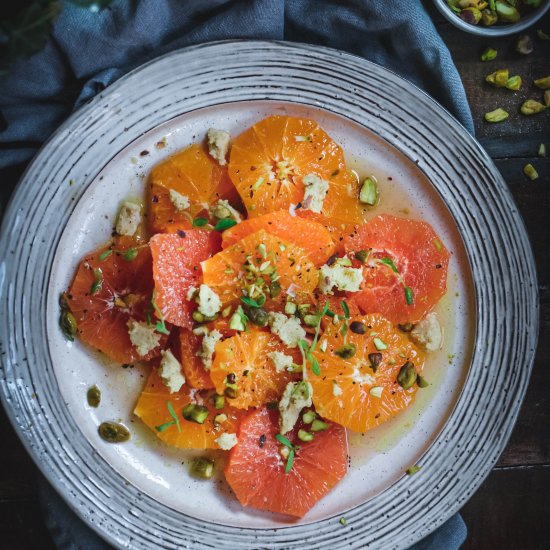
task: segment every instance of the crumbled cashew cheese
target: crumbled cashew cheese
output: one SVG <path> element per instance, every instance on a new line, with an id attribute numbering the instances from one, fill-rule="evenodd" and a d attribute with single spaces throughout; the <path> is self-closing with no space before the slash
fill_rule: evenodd
<path id="1" fill-rule="evenodd" d="M 179 391 L 185 382 L 185 378 L 181 373 L 181 366 L 171 351 L 167 351 L 161 352 L 162 358 L 160 364 L 159 373 L 163 381 L 172 394 Z"/>
<path id="2" fill-rule="evenodd" d="M 214 440 L 222 450 L 229 450 L 233 448 L 239 442 L 235 433 L 224 433 Z"/>
<path id="3" fill-rule="evenodd" d="M 335 397 L 341 396 L 343 393 L 343 391 L 335 380 L 333 380 L 333 387 L 332 392 Z"/>
<path id="4" fill-rule="evenodd" d="M 213 356 L 215 349 L 216 344 L 221 340 L 222 334 L 217 330 L 213 330 L 204 336 L 202 341 L 201 348 L 197 353 L 197 356 L 202 360 L 204 367 L 208 370 L 211 368 Z"/>
<path id="5" fill-rule="evenodd" d="M 299 340 L 304 339 L 306 335 L 305 330 L 301 327 L 299 319 L 295 317 L 288 317 L 281 313 L 273 312 L 269 314 L 269 323 L 271 328 L 271 332 L 277 335 L 289 348 L 297 347 Z"/>
<path id="6" fill-rule="evenodd" d="M 363 374 L 358 367 L 354 367 L 354 370 L 352 376 L 352 380 L 356 383 L 360 384 L 364 384 L 372 386 L 375 382 L 375 378 L 367 373 Z"/>
<path id="7" fill-rule="evenodd" d="M 212 215 L 217 218 L 220 219 L 230 218 L 234 220 L 239 224 L 242 220 L 241 214 L 234 208 L 231 205 L 228 201 L 223 199 L 219 199 L 216 204 L 212 207 L 211 212 Z"/>
<path id="8" fill-rule="evenodd" d="M 133 236 L 137 230 L 141 220 L 141 211 L 140 206 L 134 203 L 126 201 L 122 205 L 119 211 L 116 222 L 115 230 L 119 235 L 128 236 Z"/>
<path id="9" fill-rule="evenodd" d="M 198 309 L 200 313 L 207 317 L 211 317 L 215 315 L 220 311 L 221 305 L 221 301 L 219 297 L 211 288 L 204 284 L 201 284 L 197 301 L 198 303 Z"/>
<path id="10" fill-rule="evenodd" d="M 360 291 L 360 286 L 363 280 L 362 268 L 355 268 L 344 266 L 336 263 L 330 266 L 328 265 L 323 265 L 320 270 L 319 285 L 319 289 L 326 294 L 330 293 L 335 286 L 337 290 L 355 292 Z"/>
<path id="11" fill-rule="evenodd" d="M 442 345 L 443 337 L 442 329 L 437 316 L 436 312 L 431 312 L 413 328 L 410 334 L 413 339 L 418 343 L 424 346 L 429 351 L 436 351 L 440 349 Z"/>
<path id="12" fill-rule="evenodd" d="M 169 189 L 169 197 L 171 202 L 178 211 L 182 211 L 188 209 L 190 206 L 190 202 L 188 197 L 181 194 L 173 189 Z"/>
<path id="13" fill-rule="evenodd" d="M 230 138 L 230 134 L 223 130 L 219 130 L 212 128 L 210 128 L 207 133 L 207 139 L 209 150 L 209 154 L 222 165 L 226 165 L 226 158 L 229 148 Z"/>
<path id="14" fill-rule="evenodd" d="M 139 322 L 131 318 L 127 323 L 129 336 L 132 344 L 136 349 L 139 355 L 143 357 L 158 346 L 161 338 L 161 335 L 155 331 L 155 327 L 153 325 L 149 326 L 144 322 Z"/>
<path id="15" fill-rule="evenodd" d="M 288 382 L 278 406 L 280 414 L 280 433 L 284 434 L 292 430 L 298 419 L 300 413 L 303 408 L 312 406 L 312 400 L 313 388 L 309 382 Z"/>
<path id="16" fill-rule="evenodd" d="M 190 301 L 194 298 L 195 294 L 198 289 L 194 286 L 191 286 L 188 291 L 187 294 L 187 300 Z"/>
<path id="17" fill-rule="evenodd" d="M 279 373 L 291 369 L 293 362 L 293 358 L 285 353 L 279 351 L 276 351 L 268 353 L 268 357 L 271 359 L 275 366 L 276 372 Z"/>
<path id="18" fill-rule="evenodd" d="M 302 209 L 310 210 L 316 213 L 320 213 L 322 209 L 324 200 L 329 188 L 329 182 L 314 174 L 308 174 L 303 179 L 304 187 L 305 185 L 304 197 L 302 201 Z"/>

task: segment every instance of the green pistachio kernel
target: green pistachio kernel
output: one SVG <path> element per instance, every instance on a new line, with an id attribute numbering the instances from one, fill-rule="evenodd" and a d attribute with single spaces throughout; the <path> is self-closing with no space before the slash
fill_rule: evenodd
<path id="1" fill-rule="evenodd" d="M 359 250 L 361 251 L 357 251 L 354 256 L 355 258 L 356 259 L 362 263 L 363 263 L 367 260 L 369 253 L 365 250 Z"/>
<path id="2" fill-rule="evenodd" d="M 215 462 L 209 458 L 203 457 L 197 457 L 193 459 L 191 465 L 190 472 L 193 477 L 200 479 L 210 479 L 213 475 Z"/>
<path id="3" fill-rule="evenodd" d="M 305 442 L 309 442 L 313 440 L 314 438 L 314 434 L 310 433 L 303 429 L 298 430 L 298 437 L 301 441 Z"/>
<path id="4" fill-rule="evenodd" d="M 302 417 L 302 421 L 306 424 L 310 424 L 315 420 L 317 416 L 315 412 L 310 410 L 303 413 Z"/>
<path id="5" fill-rule="evenodd" d="M 527 99 L 529 100 L 524 101 L 520 109 L 521 113 L 528 116 L 536 114 L 541 112 L 545 110 L 545 105 L 537 101 L 532 99 Z"/>
<path id="6" fill-rule="evenodd" d="M 220 395 L 216 393 L 212 397 L 212 401 L 215 409 L 218 410 L 223 409 L 223 408 L 225 404 L 225 399 L 223 395 Z"/>
<path id="7" fill-rule="evenodd" d="M 502 69 L 494 72 L 486 76 L 486 82 L 496 87 L 505 87 L 508 81 L 509 77 L 509 71 L 506 69 Z"/>
<path id="8" fill-rule="evenodd" d="M 405 390 L 409 389 L 413 386 L 417 379 L 417 374 L 413 364 L 408 361 L 401 367 L 397 377 L 397 381 L 401 387 Z"/>
<path id="9" fill-rule="evenodd" d="M 356 348 L 355 344 L 349 343 L 334 351 L 336 355 L 344 359 L 348 359 L 354 356 L 356 352 Z"/>
<path id="10" fill-rule="evenodd" d="M 129 440 L 131 436 L 130 431 L 123 425 L 119 423 L 111 422 L 102 422 L 98 428 L 99 436 L 105 441 L 111 443 L 117 443 L 124 442 Z"/>
<path id="11" fill-rule="evenodd" d="M 527 35 L 523 35 L 518 38 L 516 45 L 516 51 L 521 54 L 526 55 L 532 53 L 533 49 L 533 43 L 531 38 Z"/>
<path id="12" fill-rule="evenodd" d="M 326 422 L 318 419 L 316 419 L 312 422 L 310 430 L 314 432 L 323 431 L 328 430 L 329 426 Z"/>
<path id="13" fill-rule="evenodd" d="M 60 326 L 62 331 L 66 338 L 70 341 L 74 341 L 75 336 L 77 331 L 77 323 L 75 317 L 70 311 L 66 310 L 62 310 L 60 317 Z"/>
<path id="14" fill-rule="evenodd" d="M 547 76 L 534 80 L 534 85 L 539 88 L 544 90 L 550 88 L 550 76 Z"/>
<path id="15" fill-rule="evenodd" d="M 515 91 L 520 90 L 522 84 L 522 80 L 520 76 L 516 75 L 509 78 L 506 84 L 506 88 Z"/>
<path id="16" fill-rule="evenodd" d="M 264 327 L 267 325 L 269 316 L 267 311 L 262 308 L 251 308 L 247 311 L 247 315 L 251 322 L 257 326 Z"/>
<path id="17" fill-rule="evenodd" d="M 203 406 L 191 403 L 183 408 L 182 414 L 184 419 L 194 423 L 203 424 L 208 416 L 209 412 L 207 408 Z"/>
<path id="18" fill-rule="evenodd" d="M 498 51 L 493 48 L 489 47 L 484 50 L 484 51 L 481 55 L 481 60 L 484 61 L 490 61 L 494 60 L 497 56 Z"/>
<path id="19" fill-rule="evenodd" d="M 496 123 L 501 122 L 509 118 L 509 113 L 504 110 L 500 108 L 498 108 L 493 111 L 487 113 L 483 116 L 487 122 Z"/>
<path id="20" fill-rule="evenodd" d="M 502 0 L 496 0 L 495 4 L 495 8 L 498 18 L 499 22 L 504 23 L 515 23 L 519 21 L 521 16 L 519 11 L 515 7 L 511 5 L 507 2 Z"/>
<path id="21" fill-rule="evenodd" d="M 495 11 L 493 11 L 489 9 L 483 9 L 482 12 L 481 23 L 485 26 L 491 26 L 498 22 L 498 17 Z"/>
<path id="22" fill-rule="evenodd" d="M 418 373 L 416 382 L 419 388 L 426 388 L 430 385 L 426 379 L 422 376 L 419 374 Z"/>
<path id="23" fill-rule="evenodd" d="M 100 405 L 101 397 L 101 392 L 97 385 L 93 385 L 95 386 L 90 387 L 87 392 L 87 399 L 88 405 L 94 408 L 96 408 Z"/>
<path id="24" fill-rule="evenodd" d="M 374 176 L 370 176 L 365 179 L 362 184 L 359 196 L 359 201 L 365 204 L 373 206 L 376 204 L 378 196 L 377 184 L 377 180 Z"/>
<path id="25" fill-rule="evenodd" d="M 546 157 L 546 147 L 544 143 L 541 143 L 539 146 L 538 151 L 537 153 L 539 157 Z"/>
<path id="26" fill-rule="evenodd" d="M 539 176 L 538 172 L 532 164 L 528 163 L 523 167 L 523 171 L 526 176 L 532 181 L 536 180 Z"/>

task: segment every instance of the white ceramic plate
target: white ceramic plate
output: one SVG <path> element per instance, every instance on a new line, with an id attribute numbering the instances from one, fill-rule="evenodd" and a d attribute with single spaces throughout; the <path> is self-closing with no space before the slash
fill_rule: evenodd
<path id="1" fill-rule="evenodd" d="M 2 396 L 16 428 L 40 467 L 77 513 L 113 544 L 122 547 L 160 547 L 285 548 L 303 544 L 305 538 L 312 547 L 408 546 L 444 521 L 475 490 L 502 450 L 517 414 L 528 379 L 536 337 L 537 307 L 534 267 L 524 229 L 505 186 L 490 160 L 452 117 L 419 90 L 384 69 L 360 59 L 324 48 L 261 42 L 225 42 L 183 49 L 150 63 L 120 80 L 72 117 L 44 147 L 23 178 L 4 221 L 0 277 L 2 302 Z M 272 112 L 314 118 L 342 146 L 360 171 L 378 176 L 383 199 L 378 211 L 424 219 L 432 223 L 452 253 L 447 296 L 438 307 L 446 326 L 445 349 L 430 358 L 426 374 L 433 383 L 403 415 L 364 436 L 350 436 L 351 470 L 344 480 L 300 522 L 242 508 L 222 483 L 201 483 L 189 477 L 184 463 L 193 454 L 166 448 L 130 414 L 144 381 L 144 369 L 123 369 L 78 343 L 68 344 L 58 330 L 58 295 L 68 286 L 80 257 L 108 239 L 120 200 L 143 195 L 145 178 L 151 166 L 176 150 L 201 139 L 210 126 L 228 129 L 235 134 Z M 130 443 L 108 445 L 97 437 L 97 424 L 106 419 L 123 419 L 135 433 Z M 86 403 L 86 389 L 97 383 L 104 396 L 100 408 L 91 410 Z M 499 366 L 521 359 L 525 367 L 503 377 Z M 418 462 L 423 468 L 413 477 L 404 476 L 405 468 Z M 337 520 L 345 513 L 349 525 L 343 528 Z M 168 146 L 160 150 L 154 145 L 165 137 Z M 506 242 L 507 255 L 499 253 Z"/>

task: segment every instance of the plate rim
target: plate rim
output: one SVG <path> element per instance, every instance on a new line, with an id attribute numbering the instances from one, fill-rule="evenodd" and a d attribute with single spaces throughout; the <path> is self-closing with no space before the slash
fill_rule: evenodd
<path id="1" fill-rule="evenodd" d="M 277 41 L 253 40 L 226 40 L 191 46 L 174 51 L 149 61 L 126 74 L 73 114 L 56 130 L 44 144 L 26 169 L 12 195 L 4 213 L 1 234 L 8 236 L 8 222 L 11 218 L 18 202 L 20 202 L 23 186 L 31 186 L 27 182 L 28 176 L 36 167 L 57 141 L 81 119 L 115 94 L 129 82 L 143 72 L 171 58 L 188 55 L 201 50 L 215 49 L 229 44 L 244 45 L 248 47 L 255 46 L 259 49 L 275 50 L 279 52 L 306 53 L 313 57 L 320 56 L 335 57 L 346 60 L 352 59 L 354 63 L 359 63 L 365 68 L 391 75 L 392 79 L 402 82 L 404 79 L 387 69 L 364 59 L 341 51 L 330 48 Z M 527 373 L 523 380 L 524 384 L 521 393 L 508 422 L 506 433 L 500 436 L 499 445 L 499 451 L 489 463 L 482 477 L 478 477 L 475 484 L 477 488 L 489 473 L 498 456 L 508 440 L 518 415 L 532 367 L 538 334 L 538 289 L 536 283 L 536 273 L 534 269 L 534 258 L 523 220 L 516 212 L 514 216 L 515 223 L 519 224 L 524 243 L 527 242 L 528 246 L 523 252 L 528 256 L 526 263 L 531 271 L 533 284 L 533 289 L 530 297 L 535 306 L 531 313 L 532 328 L 531 341 L 532 348 L 529 354 Z M 514 203 L 510 192 L 491 159 L 478 143 L 467 132 L 460 123 L 432 98 L 412 83 L 406 81 L 408 86 L 413 90 L 419 101 L 429 104 L 446 117 L 449 125 L 454 128 L 469 145 L 475 149 L 486 168 L 490 171 L 500 186 L 499 191 Z M 34 447 L 22 431 L 21 425 L 17 423 L 14 412 L 8 402 L 4 391 L 0 391 L 0 396 L 8 417 L 27 450 L 35 462 L 52 484 L 51 476 L 47 475 L 46 466 Z M 82 519 L 99 534 L 114 544 L 120 544 L 120 540 L 113 538 L 95 523 L 90 524 L 89 520 L 68 496 L 64 487 L 55 479 L 54 485 L 56 489 Z M 298 530 L 313 527 L 328 520 L 300 526 L 278 527 L 276 531 Z M 0 257 L 8 258 L 8 239 L 3 238 L 0 247 Z M 224 527 L 225 529 L 241 531 L 270 531 L 265 529 Z M 5 309 L 4 284 L 2 284 L 0 290 L 2 292 L 0 305 Z M 463 392 L 472 373 L 471 368 L 461 392 Z M 425 536 L 436 526 L 434 523 L 433 527 L 412 542 Z M 98 173 L 111 160 L 110 158 L 106 163 L 98 168 Z M 445 519 L 455 512 L 452 510 L 446 514 Z M 336 533 L 335 541 L 339 542 L 338 537 L 341 531 Z M 191 522 L 200 520 L 188 516 Z M 1 372 L 5 372 L 4 358 Z M 113 157 L 117 155 L 121 150 L 114 151 Z M 395 143 L 389 142 L 403 153 Z M 316 106 L 310 103 L 302 102 L 302 104 Z M 319 107 L 334 112 L 325 106 Z M 2 379 L 2 390 L 6 389 Z M 165 122 L 174 117 L 169 117 L 162 122 Z M 368 128 L 378 135 L 378 131 Z M 284 101 L 277 97 L 271 99 Z M 476 309 L 482 306 L 476 303 Z M 342 117 L 342 113 L 335 112 Z M 449 418 L 453 417 L 454 411 Z M 475 294 L 477 300 L 477 290 Z"/>

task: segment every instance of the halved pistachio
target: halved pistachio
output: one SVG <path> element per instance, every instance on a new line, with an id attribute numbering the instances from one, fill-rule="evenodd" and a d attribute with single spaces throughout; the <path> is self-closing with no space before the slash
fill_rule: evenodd
<path id="1" fill-rule="evenodd" d="M 409 389 L 413 386 L 417 379 L 417 374 L 413 364 L 408 360 L 401 368 L 397 376 L 397 381 L 401 387 L 405 390 Z"/>
<path id="2" fill-rule="evenodd" d="M 534 80 L 534 85 L 543 90 L 550 88 L 550 76 L 547 76 Z"/>
<path id="3" fill-rule="evenodd" d="M 101 392 L 97 385 L 93 385 L 95 386 L 90 387 L 87 392 L 87 399 L 88 405 L 96 409 L 99 405 L 101 400 Z"/>
<path id="4" fill-rule="evenodd" d="M 509 77 L 509 73 L 508 69 L 501 69 L 487 75 L 485 79 L 487 83 L 491 84 L 496 87 L 505 87 L 508 81 Z"/>
<path id="5" fill-rule="evenodd" d="M 516 75 L 509 78 L 506 84 L 506 88 L 515 91 L 520 90 L 522 84 L 522 80 L 520 76 Z"/>
<path id="6" fill-rule="evenodd" d="M 466 22 L 473 25 L 477 25 L 481 19 L 482 15 L 481 11 L 477 8 L 473 7 L 469 7 L 460 11 L 459 17 Z"/>
<path id="7" fill-rule="evenodd" d="M 75 318 L 73 314 L 66 309 L 62 311 L 60 317 L 60 326 L 64 334 L 68 340 L 73 341 L 77 331 L 77 323 Z"/>
<path id="8" fill-rule="evenodd" d="M 526 55 L 530 54 L 533 50 L 533 43 L 531 38 L 527 35 L 523 35 L 518 38 L 516 45 L 516 51 L 521 54 Z"/>
<path id="9" fill-rule="evenodd" d="M 315 420 L 317 415 L 314 411 L 309 410 L 305 412 L 302 416 L 302 421 L 306 424 L 310 424 Z"/>
<path id="10" fill-rule="evenodd" d="M 481 23 L 485 26 L 491 26 L 498 22 L 498 17 L 495 11 L 493 11 L 489 9 L 483 9 L 482 12 Z"/>
<path id="11" fill-rule="evenodd" d="M 419 388 L 425 388 L 429 386 L 429 384 L 427 380 L 422 376 L 419 373 L 417 376 L 416 382 Z"/>
<path id="12" fill-rule="evenodd" d="M 382 360 L 382 354 L 380 353 L 371 353 L 367 355 L 370 363 L 370 367 L 372 368 L 373 372 L 376 372 Z"/>
<path id="13" fill-rule="evenodd" d="M 518 10 L 507 2 L 502 0 L 496 0 L 495 4 L 495 8 L 498 18 L 500 22 L 511 23 L 515 23 L 519 21 L 521 16 Z"/>
<path id="14" fill-rule="evenodd" d="M 494 60 L 497 57 L 498 51 L 491 47 L 487 47 L 481 55 L 481 60 L 484 61 L 490 61 Z"/>
<path id="15" fill-rule="evenodd" d="M 509 118 L 509 113 L 501 108 L 498 108 L 494 110 L 485 114 L 484 117 L 487 122 L 496 123 L 501 122 Z"/>
<path id="16" fill-rule="evenodd" d="M 523 171 L 526 176 L 532 181 L 536 180 L 539 176 L 538 172 L 532 164 L 528 163 L 523 167 Z"/>
<path id="17" fill-rule="evenodd" d="M 111 422 L 102 422 L 98 428 L 99 436 L 105 441 L 111 443 L 117 443 L 124 442 L 129 440 L 131 436 L 130 431 L 123 425 L 119 423 Z"/>
<path id="18" fill-rule="evenodd" d="M 218 410 L 223 409 L 225 402 L 225 397 L 216 393 L 212 397 L 212 401 L 215 409 Z"/>
<path id="19" fill-rule="evenodd" d="M 359 201 L 365 204 L 373 206 L 376 204 L 378 196 L 377 183 L 375 176 L 370 176 L 365 179 L 362 184 L 359 196 Z"/>
<path id="20" fill-rule="evenodd" d="M 524 101 L 520 109 L 521 113 L 528 116 L 539 113 L 545 110 L 545 105 L 537 101 L 532 99 L 527 99 L 529 100 Z"/>

